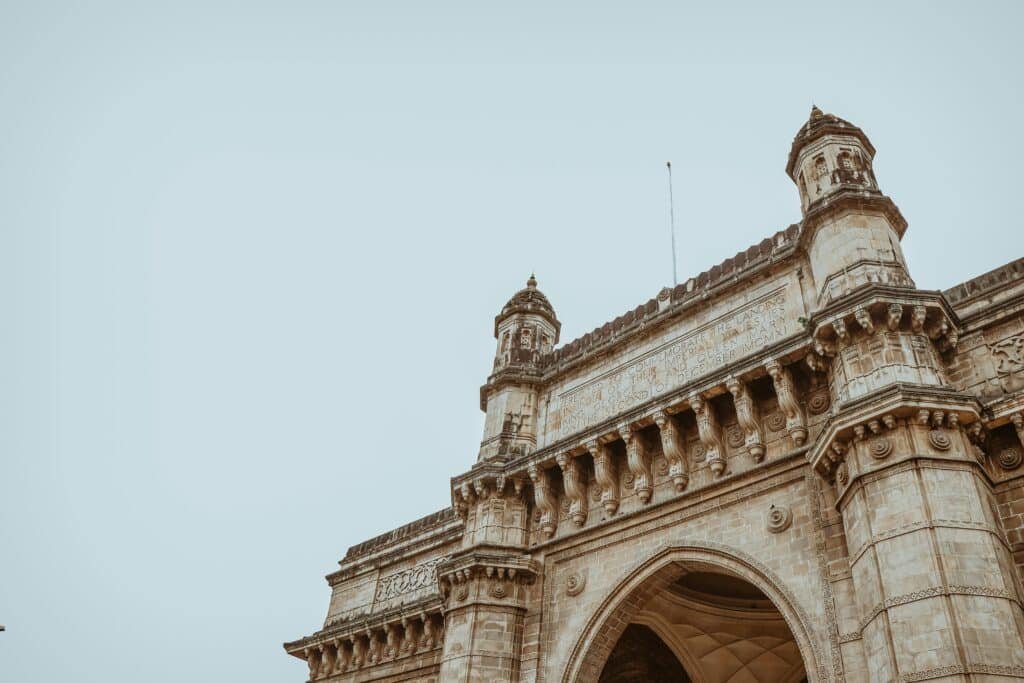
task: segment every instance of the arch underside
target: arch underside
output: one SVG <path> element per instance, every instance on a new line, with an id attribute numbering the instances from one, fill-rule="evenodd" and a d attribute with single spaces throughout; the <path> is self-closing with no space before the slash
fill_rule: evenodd
<path id="1" fill-rule="evenodd" d="M 629 573 L 599 608 L 577 643 L 562 679 L 564 683 L 636 683 L 643 680 L 692 681 L 699 683 L 795 683 L 818 680 L 818 658 L 805 617 L 779 579 L 741 553 L 707 546 L 667 547 Z M 669 651 L 680 668 L 676 672 L 663 656 Z"/>

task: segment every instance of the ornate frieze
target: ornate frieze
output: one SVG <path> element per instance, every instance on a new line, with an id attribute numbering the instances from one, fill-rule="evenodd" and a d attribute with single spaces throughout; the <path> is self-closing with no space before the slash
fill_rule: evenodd
<path id="1" fill-rule="evenodd" d="M 374 601 L 383 602 L 427 588 L 436 588 L 436 566 L 448 558 L 440 557 L 430 559 L 420 563 L 408 569 L 386 575 L 378 580 Z"/>

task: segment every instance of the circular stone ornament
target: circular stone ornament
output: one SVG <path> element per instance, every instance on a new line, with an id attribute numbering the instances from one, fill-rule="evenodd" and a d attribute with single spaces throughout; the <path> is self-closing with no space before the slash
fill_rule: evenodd
<path id="1" fill-rule="evenodd" d="M 731 426 L 727 432 L 727 442 L 730 447 L 736 448 L 742 446 L 745 440 L 744 434 L 740 428 L 736 426 Z"/>
<path id="2" fill-rule="evenodd" d="M 584 590 L 586 583 L 586 578 L 585 574 L 576 572 L 569 575 L 566 581 L 566 587 L 565 589 L 567 594 L 574 597 L 580 594 Z"/>
<path id="3" fill-rule="evenodd" d="M 1015 448 L 1005 448 L 998 454 L 998 461 L 1001 467 L 1005 470 L 1012 470 L 1020 466 L 1024 458 L 1020 450 Z"/>
<path id="4" fill-rule="evenodd" d="M 792 515 L 791 511 L 788 507 L 772 505 L 769 510 L 767 521 L 767 530 L 772 533 L 779 533 L 786 530 L 792 524 Z"/>
<path id="5" fill-rule="evenodd" d="M 830 399 L 829 394 L 825 391 L 821 391 L 811 396 L 807 404 L 809 411 L 813 414 L 820 414 L 826 411 L 830 404 Z"/>
<path id="6" fill-rule="evenodd" d="M 947 434 L 943 431 L 936 429 L 934 429 L 929 432 L 929 442 L 936 450 L 943 451 L 949 450 L 952 444 L 952 442 Z"/>
<path id="7" fill-rule="evenodd" d="M 869 451 L 872 457 L 880 460 L 886 458 L 891 453 L 893 448 L 892 443 L 888 438 L 881 438 L 872 442 L 869 448 Z"/>
<path id="8" fill-rule="evenodd" d="M 782 431 L 786 425 L 786 417 L 780 413 L 774 413 L 769 415 L 766 422 L 770 431 L 775 432 Z"/>

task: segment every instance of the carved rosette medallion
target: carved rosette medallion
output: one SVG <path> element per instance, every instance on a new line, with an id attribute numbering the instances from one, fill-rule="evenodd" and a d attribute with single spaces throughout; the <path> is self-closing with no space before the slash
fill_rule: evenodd
<path id="1" fill-rule="evenodd" d="M 663 476 L 667 476 L 669 472 L 669 464 L 666 458 L 658 458 L 656 465 L 656 470 L 658 475 Z"/>
<path id="2" fill-rule="evenodd" d="M 869 452 L 872 457 L 880 460 L 886 458 L 893 451 L 893 443 L 887 438 L 880 438 L 873 440 L 869 447 Z"/>
<path id="3" fill-rule="evenodd" d="M 737 426 L 732 426 L 727 429 L 726 436 L 729 447 L 738 448 L 744 444 L 744 435 L 741 429 Z"/>
<path id="4" fill-rule="evenodd" d="M 701 443 L 697 443 L 691 447 L 691 451 L 694 457 L 698 462 L 704 459 L 707 453 L 707 449 L 705 445 Z"/>
<path id="5" fill-rule="evenodd" d="M 582 593 L 586 585 L 586 574 L 582 572 L 574 572 L 567 577 L 565 587 L 565 591 L 567 595 L 574 597 Z"/>
<path id="6" fill-rule="evenodd" d="M 936 429 L 934 429 L 929 432 L 929 442 L 936 450 L 943 451 L 949 450 L 952 444 L 952 442 L 947 434 L 943 431 Z"/>
<path id="7" fill-rule="evenodd" d="M 596 503 L 597 502 L 601 502 L 602 498 L 602 490 L 598 487 L 592 487 L 591 494 L 591 500 Z"/>
<path id="8" fill-rule="evenodd" d="M 623 476 L 623 485 L 626 487 L 631 487 L 635 481 L 635 477 L 633 473 L 626 471 Z"/>
<path id="9" fill-rule="evenodd" d="M 561 505 L 562 512 L 565 514 L 569 513 L 571 506 L 571 501 L 567 498 L 563 498 Z"/>
<path id="10" fill-rule="evenodd" d="M 827 391 L 819 391 L 811 396 L 808 400 L 807 406 L 809 411 L 815 415 L 824 413 L 829 408 L 830 402 L 830 397 Z"/>
<path id="11" fill-rule="evenodd" d="M 773 413 L 767 417 L 766 421 L 768 429 L 773 432 L 778 432 L 784 430 L 786 426 L 786 419 L 784 415 L 780 413 Z"/>
<path id="12" fill-rule="evenodd" d="M 497 581 L 492 581 L 489 587 L 488 594 L 495 599 L 504 599 L 508 594 L 504 581 L 496 580 Z"/>
<path id="13" fill-rule="evenodd" d="M 1024 459 L 1020 450 L 1016 448 L 1005 448 L 998 454 L 998 462 L 1003 469 L 1008 471 L 1019 467 Z"/>
<path id="14" fill-rule="evenodd" d="M 769 532 L 774 533 L 780 533 L 788 528 L 792 522 L 792 512 L 788 507 L 780 505 L 772 505 L 769 510 L 766 527 Z"/>

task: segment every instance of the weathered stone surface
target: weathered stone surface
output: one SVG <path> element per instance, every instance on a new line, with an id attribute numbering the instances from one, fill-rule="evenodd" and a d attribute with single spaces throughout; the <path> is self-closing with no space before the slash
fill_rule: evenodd
<path id="1" fill-rule="evenodd" d="M 794 140 L 787 168 L 800 193 L 803 220 L 584 336 L 559 347 L 560 322 L 533 276 L 495 318 L 496 356 L 480 395 L 486 426 L 475 465 L 452 479 L 452 507 L 350 549 L 328 581 L 333 593 L 323 628 L 284 647 L 307 662 L 313 681 L 619 682 L 669 680 L 720 681 L 981 681 L 1024 677 L 1024 259 L 942 292 L 916 290 L 899 243 L 908 226 L 873 174 L 874 148 L 861 128 L 815 109 Z"/>

